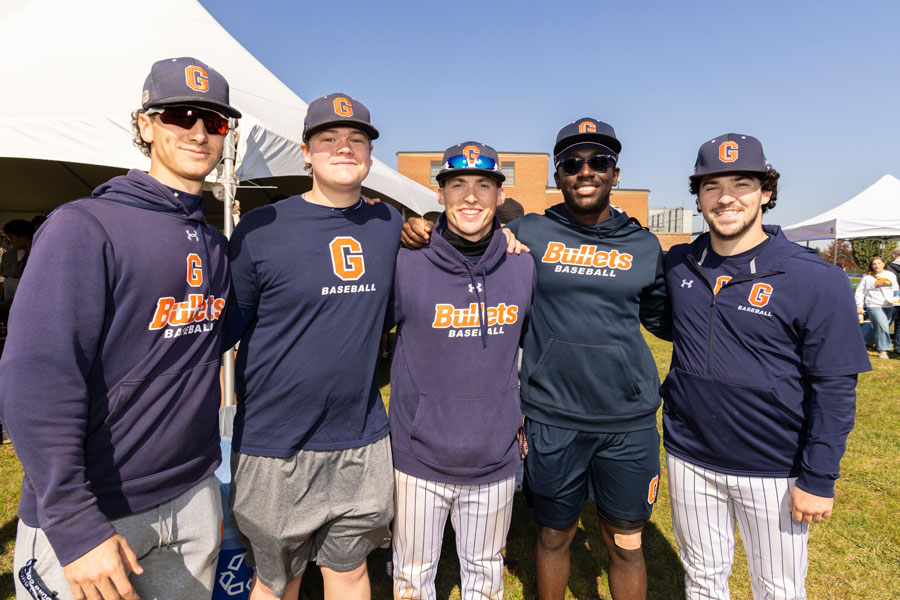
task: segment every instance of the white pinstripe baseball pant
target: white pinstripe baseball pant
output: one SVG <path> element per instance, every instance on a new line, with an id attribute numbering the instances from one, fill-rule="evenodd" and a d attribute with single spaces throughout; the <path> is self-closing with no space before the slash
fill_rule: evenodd
<path id="1" fill-rule="evenodd" d="M 728 475 L 691 464 L 669 454 L 667 460 L 669 486 L 674 532 L 685 571 L 685 593 L 688 600 L 701 599 L 729 600 L 728 578 L 731 572 L 735 548 L 734 525 L 737 521 L 748 560 L 754 600 L 802 600 L 806 598 L 808 524 L 793 521 L 788 508 L 789 490 L 797 478 L 775 478 Z"/>
<path id="2" fill-rule="evenodd" d="M 448 512 L 456 535 L 456 547 L 460 562 L 461 596 L 463 600 L 501 599 L 503 595 L 503 550 L 510 525 L 515 484 L 514 476 L 493 483 L 468 485 L 446 484 L 415 477 L 395 470 L 395 515 L 393 525 L 393 556 L 394 598 L 435 600 L 435 579 Z"/>

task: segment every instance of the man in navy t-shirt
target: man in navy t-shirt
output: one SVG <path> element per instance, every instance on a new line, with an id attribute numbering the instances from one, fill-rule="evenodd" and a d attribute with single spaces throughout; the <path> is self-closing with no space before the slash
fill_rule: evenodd
<path id="1" fill-rule="evenodd" d="M 727 133 L 702 144 L 689 187 L 710 230 L 692 243 L 673 247 L 666 257 L 666 277 L 673 308 L 673 354 L 670 372 L 664 384 L 664 433 L 674 530 L 685 571 L 686 598 L 729 599 L 728 580 L 733 560 L 735 520 L 740 528 L 748 559 L 754 598 L 805 599 L 808 524 L 830 518 L 839 465 L 854 419 L 856 374 L 871 370 L 857 320 L 850 284 L 842 270 L 819 259 L 814 251 L 789 242 L 778 227 L 762 225 L 762 214 L 776 205 L 778 173 L 767 163 L 760 142 L 751 136 Z"/>
<path id="2" fill-rule="evenodd" d="M 236 366 L 238 403 L 233 440 L 231 511 L 257 573 L 250 598 L 297 598 L 302 574 L 311 559 L 322 569 L 327 599 L 369 598 L 366 557 L 373 549 L 388 544 L 392 514 L 393 472 L 387 420 L 377 381 L 378 348 L 392 287 L 401 221 L 399 213 L 386 203 L 368 204 L 361 200 L 361 185 L 372 165 L 372 140 L 379 136 L 363 103 L 339 92 L 310 103 L 303 133 L 303 158 L 314 179 L 311 191 L 247 213 L 236 228 L 229 244 L 234 297 L 228 316 L 228 345 L 242 335 Z"/>

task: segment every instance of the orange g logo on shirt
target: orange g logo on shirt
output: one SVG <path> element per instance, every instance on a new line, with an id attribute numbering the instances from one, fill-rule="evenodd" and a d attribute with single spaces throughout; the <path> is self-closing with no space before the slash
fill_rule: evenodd
<path id="1" fill-rule="evenodd" d="M 733 278 L 730 276 L 725 275 L 717 277 L 716 282 L 714 289 L 714 295 L 717 295 L 720 290 L 721 290 L 722 286 L 729 282 Z"/>
<path id="2" fill-rule="evenodd" d="M 329 245 L 334 274 L 344 281 L 354 281 L 359 279 L 365 272 L 364 257 L 361 244 L 354 237 L 344 236 L 335 237 Z"/>
<path id="3" fill-rule="evenodd" d="M 723 162 L 730 163 L 736 161 L 738 157 L 738 144 L 733 141 L 725 141 L 720 144 L 719 149 L 719 159 Z"/>
<path id="4" fill-rule="evenodd" d="M 591 121 L 583 121 L 578 125 L 579 133 L 596 133 L 596 124 Z"/>
<path id="5" fill-rule="evenodd" d="M 334 112 L 338 115 L 345 117 L 349 117 L 353 116 L 353 109 L 351 101 L 345 97 L 336 97 L 333 101 Z"/>
<path id="6" fill-rule="evenodd" d="M 205 70 L 201 67 L 195 65 L 191 65 L 185 68 L 186 84 L 192 89 L 201 92 L 206 92 L 209 88 L 208 76 Z"/>
<path id="7" fill-rule="evenodd" d="M 763 307 L 768 303 L 774 288 L 770 285 L 765 283 L 757 283 L 754 284 L 748 297 L 748 302 L 755 307 Z"/>
<path id="8" fill-rule="evenodd" d="M 200 257 L 195 253 L 190 253 L 187 257 L 187 281 L 190 286 L 194 287 L 198 287 L 202 284 L 203 280 L 202 262 Z"/>

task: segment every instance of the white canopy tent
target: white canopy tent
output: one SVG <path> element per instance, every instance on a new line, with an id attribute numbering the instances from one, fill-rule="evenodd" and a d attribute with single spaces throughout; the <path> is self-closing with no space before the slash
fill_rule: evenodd
<path id="1" fill-rule="evenodd" d="M 836 207 L 805 221 L 783 228 L 784 233 L 790 240 L 799 241 L 822 240 L 826 239 L 835 240 L 861 238 L 900 239 L 900 181 L 894 175 L 886 174 L 864 191 Z"/>
<path id="2" fill-rule="evenodd" d="M 236 176 L 240 182 L 251 181 L 276 188 L 239 188 L 237 196 L 245 210 L 270 201 L 275 194 L 295 194 L 310 188 L 310 179 L 305 174 L 299 145 L 307 104 L 242 47 L 196 0 L 158 0 L 149 5 L 132 0 L 86 0 L 78 3 L 55 0 L 4 0 L 0 7 L 0 79 L 3 83 L 0 106 L 0 218 L 29 217 L 91 192 L 92 188 L 128 168 L 149 169 L 149 161 L 131 144 L 130 112 L 139 106 L 142 84 L 153 62 L 165 57 L 194 56 L 221 72 L 230 83 L 232 104 L 242 111 L 237 147 Z M 364 184 L 364 192 L 381 197 L 419 214 L 440 209 L 434 193 L 376 160 Z M 215 205 L 207 207 L 211 223 L 223 225 Z M 210 182 L 223 175 L 221 171 L 210 176 Z"/>

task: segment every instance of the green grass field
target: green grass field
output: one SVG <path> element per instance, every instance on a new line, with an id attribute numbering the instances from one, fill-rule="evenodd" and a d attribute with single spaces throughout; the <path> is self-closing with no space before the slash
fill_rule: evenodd
<path id="1" fill-rule="evenodd" d="M 837 482 L 834 518 L 830 522 L 812 526 L 810 537 L 810 564 L 807 585 L 809 598 L 819 600 L 881 600 L 895 597 L 900 587 L 900 500 L 897 493 L 900 483 L 900 360 L 883 361 L 873 358 L 873 371 L 860 376 L 856 427 L 850 437 L 842 466 L 843 477 Z M 663 472 L 657 505 L 651 522 L 645 530 L 644 547 L 648 570 L 649 598 L 663 600 L 683 598 L 682 573 L 672 532 L 666 478 Z M 590 599 L 609 599 L 605 551 L 599 535 L 596 513 L 590 503 L 585 509 L 571 552 L 572 566 L 567 598 Z M 533 516 L 517 495 L 507 550 L 506 599 L 536 598 L 533 546 L 537 529 Z M 12 560 L 16 521 L 15 512 L 22 472 L 10 445 L 0 446 L 0 599 L 13 599 Z M 459 599 L 458 568 L 451 529 L 448 524 L 437 581 L 438 599 Z M 384 572 L 385 551 L 377 551 L 368 560 L 375 599 L 391 599 L 391 582 Z M 732 599 L 751 599 L 746 560 L 739 544 L 731 581 Z M 669 364 L 670 344 L 647 336 L 663 377 Z M 312 568 L 303 585 L 307 598 L 321 598 L 321 584 Z M 385 386 L 384 395 L 387 400 L 389 386 Z"/>

